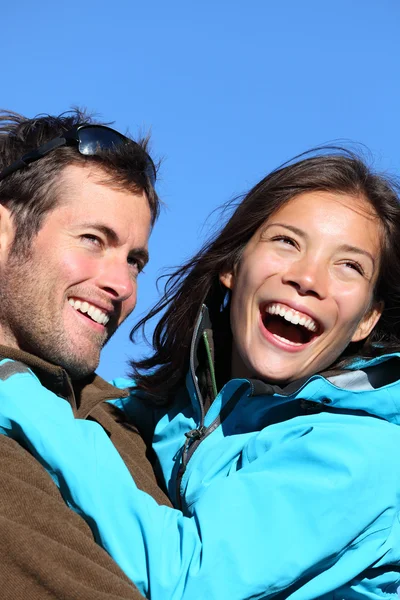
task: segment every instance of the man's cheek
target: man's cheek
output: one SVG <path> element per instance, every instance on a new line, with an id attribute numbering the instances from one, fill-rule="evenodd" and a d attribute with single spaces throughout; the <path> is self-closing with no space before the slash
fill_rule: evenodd
<path id="1" fill-rule="evenodd" d="M 62 258 L 60 264 L 60 268 L 63 275 L 68 281 L 70 285 L 82 282 L 86 280 L 93 279 L 96 277 L 98 270 L 98 266 L 96 262 L 87 257 L 73 253 L 66 253 Z"/>

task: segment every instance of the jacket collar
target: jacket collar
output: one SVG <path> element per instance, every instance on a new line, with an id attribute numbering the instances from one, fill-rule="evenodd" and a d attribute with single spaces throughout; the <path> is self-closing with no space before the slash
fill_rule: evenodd
<path id="1" fill-rule="evenodd" d="M 202 364 L 199 358 L 199 347 L 203 342 L 205 335 L 212 333 L 212 325 L 207 306 L 203 304 L 199 312 L 193 334 L 190 351 L 190 372 L 194 387 L 200 400 L 203 400 L 199 385 L 199 373 L 210 367 L 210 365 Z M 274 384 L 270 384 L 257 379 L 253 379 L 249 380 L 251 387 L 251 396 L 262 395 L 270 395 L 275 394 L 288 396 L 296 392 L 310 377 L 306 377 L 295 381 L 283 387 Z M 214 353 L 212 353 L 207 362 L 214 361 Z M 335 370 L 335 374 L 340 373 Z"/>
<path id="2" fill-rule="evenodd" d="M 393 422 L 400 424 L 400 409 L 397 405 L 397 398 L 400 394 L 400 383 L 399 379 L 400 356 L 397 352 L 370 359 L 357 359 L 345 369 L 328 370 L 315 375 L 297 380 L 283 387 L 266 383 L 260 380 L 253 379 L 247 380 L 232 380 L 226 385 L 233 386 L 235 381 L 241 386 L 247 381 L 247 397 L 253 397 L 263 395 L 274 396 L 278 403 L 294 399 L 299 400 L 303 403 L 305 412 L 317 412 L 330 409 L 361 412 Z M 193 387 L 200 404 L 204 418 L 204 403 L 198 384 L 198 373 L 203 368 L 198 359 L 198 351 L 204 331 L 212 328 L 207 307 L 203 305 L 198 317 L 192 341 L 190 363 L 190 387 Z"/>
<path id="3" fill-rule="evenodd" d="M 96 374 L 93 374 L 81 380 L 72 382 L 66 371 L 61 367 L 48 362 L 32 354 L 16 349 L 0 345 L 0 357 L 19 361 L 31 368 L 42 384 L 45 387 L 66 400 L 70 403 L 75 415 L 81 418 L 87 417 L 93 408 L 98 404 L 106 400 L 119 398 L 127 396 L 127 392 L 119 389 L 108 383 Z"/>

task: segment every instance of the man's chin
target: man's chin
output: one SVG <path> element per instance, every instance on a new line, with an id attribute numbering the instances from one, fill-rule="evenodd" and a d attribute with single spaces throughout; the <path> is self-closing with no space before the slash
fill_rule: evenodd
<path id="1" fill-rule="evenodd" d="M 83 338 L 83 336 L 72 336 L 67 340 L 61 333 L 56 340 L 54 334 L 47 344 L 39 344 L 35 339 L 35 344 L 31 344 L 28 351 L 55 365 L 64 369 L 72 379 L 81 379 L 93 373 L 99 364 L 102 345 L 99 340 L 88 340 Z"/>
<path id="2" fill-rule="evenodd" d="M 70 353 L 68 356 L 63 355 L 55 356 L 51 362 L 63 368 L 73 380 L 82 379 L 92 374 L 98 366 L 100 358 L 100 351 L 89 356 L 86 354 L 78 355 L 74 354 L 73 357 Z"/>
<path id="3" fill-rule="evenodd" d="M 70 361 L 68 365 L 67 363 L 64 367 L 72 379 L 81 379 L 86 377 L 94 373 L 99 364 L 100 356 L 98 355 L 94 358 L 88 359 L 88 357 L 83 357 L 79 360 Z"/>

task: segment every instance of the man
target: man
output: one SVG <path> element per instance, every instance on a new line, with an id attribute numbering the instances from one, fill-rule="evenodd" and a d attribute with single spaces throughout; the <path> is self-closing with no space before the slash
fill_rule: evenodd
<path id="1" fill-rule="evenodd" d="M 158 487 L 145 453 L 144 444 L 134 428 L 123 422 L 123 416 L 103 400 L 121 397 L 121 392 L 94 374 L 102 347 L 136 305 L 137 276 L 148 259 L 148 237 L 158 214 L 159 202 L 154 187 L 156 172 L 143 140 L 138 143 L 76 111 L 59 117 L 47 116 L 29 120 L 13 113 L 3 113 L 0 120 L 0 357 L 14 359 L 0 365 L 0 379 L 31 369 L 44 386 L 69 401 L 77 417 L 93 419 L 103 426 L 122 456 L 139 487 L 150 494 L 160 503 L 169 503 Z M 0 597 L 29 600 L 49 598 L 86 600 L 137 599 L 143 597 L 97 543 L 85 521 L 67 507 L 53 481 L 39 463 L 25 449 L 9 438 L 0 435 Z"/>

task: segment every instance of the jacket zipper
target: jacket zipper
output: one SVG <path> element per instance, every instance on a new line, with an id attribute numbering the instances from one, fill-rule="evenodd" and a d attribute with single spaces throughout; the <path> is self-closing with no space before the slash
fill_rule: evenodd
<path id="1" fill-rule="evenodd" d="M 244 391 L 248 387 L 249 382 L 239 387 L 225 406 L 209 426 L 205 428 L 204 423 L 205 416 L 204 407 L 201 393 L 195 373 L 194 357 L 196 349 L 196 342 L 199 330 L 203 320 L 204 312 L 207 308 L 203 305 L 200 317 L 196 325 L 193 335 L 190 353 L 190 368 L 201 413 L 200 424 L 197 428 L 191 430 L 185 433 L 186 439 L 182 449 L 181 462 L 176 479 L 176 497 L 178 508 L 182 509 L 182 497 L 180 489 L 182 479 L 188 464 L 194 453 L 202 441 L 216 429 L 218 425 L 224 421 L 234 407 Z M 216 385 L 216 381 L 213 361 L 206 331 L 204 331 L 202 336 L 205 344 L 206 353 L 212 381 L 214 400 L 218 392 Z"/>
<path id="2" fill-rule="evenodd" d="M 201 413 L 200 422 L 200 426 L 197 428 L 185 433 L 186 440 L 182 450 L 181 463 L 176 478 L 176 497 L 178 508 L 182 509 L 182 499 L 180 489 L 182 478 L 185 472 L 188 460 L 187 456 L 191 443 L 200 440 L 204 432 L 204 420 L 205 416 L 204 412 L 204 408 L 200 391 L 195 373 L 194 356 L 197 337 L 203 318 L 204 312 L 206 309 L 205 305 L 202 305 L 201 311 L 193 333 L 190 351 L 190 371 L 191 371 L 197 399 L 199 403 Z"/>
<path id="3" fill-rule="evenodd" d="M 207 428 L 202 425 L 195 429 L 189 431 L 185 433 L 186 439 L 182 450 L 181 461 L 176 480 L 176 495 L 178 508 L 182 510 L 182 497 L 180 487 L 182 479 L 187 467 L 187 465 L 194 452 L 204 438 L 209 434 L 209 430 L 218 419 L 218 418 Z"/>
<path id="4" fill-rule="evenodd" d="M 180 490 L 182 479 L 188 464 L 194 453 L 202 441 L 212 433 L 228 416 L 234 408 L 239 400 L 242 396 L 245 389 L 248 389 L 249 382 L 247 381 L 238 388 L 218 415 L 208 427 L 205 427 L 202 423 L 198 428 L 185 432 L 186 440 L 182 450 L 181 461 L 176 480 L 176 495 L 178 506 L 182 511 L 182 496 Z"/>

